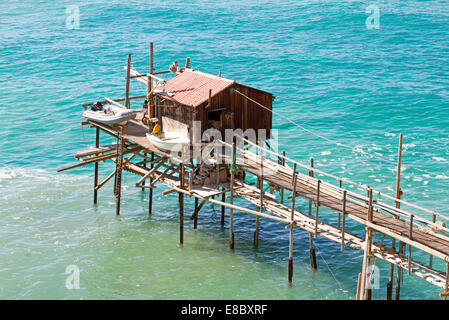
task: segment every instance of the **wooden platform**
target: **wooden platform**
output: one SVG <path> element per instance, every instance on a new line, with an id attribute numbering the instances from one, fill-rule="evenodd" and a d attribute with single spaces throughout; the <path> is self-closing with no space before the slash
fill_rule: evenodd
<path id="1" fill-rule="evenodd" d="M 296 190 L 295 198 L 301 197 L 315 204 L 314 210 L 309 214 L 303 213 L 295 208 L 292 221 L 292 209 L 275 197 L 236 179 L 233 187 L 229 182 L 207 186 L 192 186 L 184 170 L 192 173 L 193 163 L 190 158 L 181 164 L 180 157 L 176 158 L 152 145 L 146 136 L 148 129 L 137 120 L 131 120 L 123 129 L 123 143 L 121 168 L 139 176 L 141 181 L 150 180 L 150 184 L 138 184 L 137 186 L 151 189 L 155 182 L 161 182 L 169 188 L 168 193 L 175 192 L 202 200 L 192 217 L 196 219 L 204 202 L 208 201 L 222 206 L 222 224 L 224 220 L 224 208 L 250 213 L 257 216 L 275 220 L 298 227 L 314 235 L 323 237 L 344 246 L 368 252 L 368 238 L 363 239 L 348 229 L 341 226 L 336 227 L 324 222 L 322 218 L 330 214 L 343 215 L 366 227 L 365 234 L 368 230 L 388 236 L 425 252 L 444 261 L 449 263 L 449 238 L 432 230 L 412 225 L 402 217 L 392 214 L 376 201 L 369 202 L 366 194 L 358 194 L 342 188 L 335 188 L 325 181 L 321 181 L 318 193 L 318 179 L 296 172 L 296 185 L 293 185 L 294 175 L 292 168 L 265 157 L 262 161 L 259 155 L 247 150 L 239 150 L 241 157 L 237 157 L 236 166 L 247 173 L 281 190 L 291 193 Z M 434 268 L 385 246 L 384 244 L 371 241 L 368 257 L 381 259 L 408 271 L 447 292 L 449 281 L 448 273 Z M 118 163 L 120 156 L 118 144 L 101 146 L 76 153 L 75 158 L 81 162 L 60 170 L 60 171 L 91 163 L 108 160 Z M 89 121 L 87 124 L 116 138 L 120 138 L 120 128 Z M 255 210 L 225 202 L 226 192 L 233 198 L 239 197 L 256 206 Z M 114 175 L 114 171 L 102 182 L 96 186 L 96 190 L 107 182 Z M 226 154 L 220 154 L 227 164 L 233 163 L 231 157 Z M 320 213 L 320 208 L 330 209 L 333 213 L 328 210 Z M 372 219 L 369 218 L 369 213 L 372 206 Z M 214 198 L 223 195 L 222 201 Z M 262 203 L 262 212 L 258 209 Z"/>

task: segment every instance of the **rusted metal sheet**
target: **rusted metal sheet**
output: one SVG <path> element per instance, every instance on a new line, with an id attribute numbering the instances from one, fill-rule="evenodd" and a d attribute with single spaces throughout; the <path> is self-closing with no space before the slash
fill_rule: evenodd
<path id="1" fill-rule="evenodd" d="M 193 107 L 199 106 L 208 100 L 209 94 L 209 89 L 212 89 L 212 97 L 225 90 L 235 83 L 235 81 L 223 78 L 197 71 L 194 71 L 190 69 L 186 69 L 183 73 L 179 74 L 162 85 L 156 88 L 163 91 L 155 93 L 155 95 L 181 104 Z"/>

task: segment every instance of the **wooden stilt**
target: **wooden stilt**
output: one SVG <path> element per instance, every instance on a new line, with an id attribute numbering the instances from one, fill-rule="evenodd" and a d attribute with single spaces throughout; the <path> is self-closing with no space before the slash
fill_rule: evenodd
<path id="1" fill-rule="evenodd" d="M 148 212 L 150 217 L 152 213 L 152 202 L 153 192 L 153 188 L 149 188 L 149 210 Z M 151 163 L 150 167 L 152 170 L 154 166 L 153 161 L 154 163 L 154 152 L 151 152 Z M 150 178 L 150 185 L 152 182 L 152 178 Z"/>
<path id="2" fill-rule="evenodd" d="M 313 243 L 313 237 L 312 232 L 309 232 L 309 248 L 310 260 L 311 268 L 316 271 L 317 267 L 316 254 Z M 311 218 L 312 214 L 312 200 L 309 200 L 308 214 Z M 314 165 L 314 161 L 312 157 L 310 160 L 310 166 L 312 169 Z M 311 169 L 309 172 L 309 176 L 313 177 L 314 173 Z"/>
<path id="3" fill-rule="evenodd" d="M 119 141 L 117 158 L 116 165 L 116 215 L 118 216 L 120 213 L 120 207 L 121 187 L 122 168 L 123 160 L 123 148 L 124 144 L 123 137 L 123 126 L 120 126 L 119 131 Z"/>
<path id="4" fill-rule="evenodd" d="M 338 227 L 340 230 L 341 222 L 341 212 L 338 212 Z M 342 186 L 342 181 L 340 178 L 339 183 L 339 187 L 341 190 Z"/>
<path id="5" fill-rule="evenodd" d="M 221 206 L 221 225 L 223 226 L 225 223 L 225 206 Z M 226 202 L 226 194 L 224 191 L 222 194 L 222 202 Z"/>
<path id="6" fill-rule="evenodd" d="M 297 178 L 296 168 L 296 164 L 295 162 L 293 173 L 293 178 L 292 185 L 293 183 L 292 200 L 291 214 L 290 221 L 291 219 L 290 227 L 289 248 L 288 273 L 288 280 L 290 284 L 292 283 L 293 271 L 293 235 L 294 219 L 295 205 Z"/>
<path id="7" fill-rule="evenodd" d="M 370 265 L 371 252 L 372 242 L 372 231 L 370 227 L 365 227 L 365 239 L 364 252 L 362 270 L 361 294 L 361 298 L 366 300 L 369 294 L 367 290 L 369 287 L 369 278 L 368 269 Z M 369 199 L 367 217 L 367 222 L 372 222 L 373 206 L 372 190 L 371 187 L 368 191 Z"/>
<path id="8" fill-rule="evenodd" d="M 147 161 L 146 160 L 147 153 L 144 153 L 145 158 L 143 160 L 143 167 L 146 168 Z M 142 187 L 141 189 L 144 193 L 145 187 L 144 187 L 145 185 L 145 179 L 142 183 Z"/>
<path id="9" fill-rule="evenodd" d="M 179 197 L 179 201 L 180 219 L 180 243 L 182 246 L 183 242 L 184 224 L 183 218 L 184 206 L 184 194 L 180 192 L 178 193 Z M 184 178 L 185 173 L 184 166 L 184 150 L 182 153 L 181 159 L 181 163 L 179 167 L 179 171 L 180 187 L 182 189 L 184 189 Z"/>
<path id="10" fill-rule="evenodd" d="M 396 286 L 396 293 L 395 298 L 396 300 L 400 300 L 400 290 L 401 280 L 402 268 L 398 265 L 397 269 Z M 399 242 L 399 249 L 398 247 L 399 255 L 402 256 L 403 243 L 401 242 Z"/>
<path id="11" fill-rule="evenodd" d="M 429 267 L 432 268 L 433 261 L 433 257 L 430 253 L 429 260 Z M 435 223 L 436 221 L 436 216 L 434 212 L 433 215 L 432 222 Z"/>
<path id="12" fill-rule="evenodd" d="M 97 200 L 98 182 L 98 162 L 95 162 L 94 173 L 94 198 L 93 200 L 94 204 L 97 204 Z M 96 138 L 95 147 L 98 148 L 99 146 L 99 139 L 100 131 L 97 127 L 96 129 Z"/>
<path id="13" fill-rule="evenodd" d="M 396 198 L 400 200 L 402 194 L 400 186 L 401 167 L 402 161 L 402 150 L 403 136 L 401 132 L 399 136 L 398 159 L 397 166 L 396 189 Z M 402 269 L 398 264 L 397 270 L 396 285 L 396 297 L 395 295 L 396 300 L 400 300 L 400 289 Z M 398 252 L 402 257 L 403 246 L 404 244 L 399 240 Z M 395 206 L 396 208 L 400 208 L 400 202 L 396 201 Z M 395 244 L 395 239 L 393 239 L 392 246 L 394 250 Z M 394 272 L 394 265 L 390 268 L 390 272 Z M 391 278 L 393 278 L 392 276 L 391 274 Z M 392 288 L 392 283 L 391 286 Z"/>
<path id="14" fill-rule="evenodd" d="M 264 195 L 263 188 L 263 150 L 260 150 L 261 159 L 260 172 L 260 177 L 258 177 L 258 185 L 260 192 L 260 199 L 259 212 L 263 212 L 263 199 Z M 256 219 L 255 224 L 254 239 L 253 243 L 256 248 L 258 246 L 259 232 L 259 215 L 254 218 Z M 259 143 L 262 144 L 262 142 Z"/>
<path id="15" fill-rule="evenodd" d="M 194 223 L 194 230 L 197 230 L 198 220 L 198 200 L 199 202 L 198 198 L 195 198 L 195 206 Z"/>
<path id="16" fill-rule="evenodd" d="M 317 238 L 318 232 L 319 214 L 320 198 L 320 188 L 321 180 L 318 180 L 317 183 L 317 193 L 315 205 L 316 209 L 315 218 L 315 231 L 314 236 L 315 234 L 315 239 Z"/>
<path id="17" fill-rule="evenodd" d="M 232 161 L 230 173 L 231 173 L 230 189 L 230 204 L 233 205 L 235 176 L 236 151 L 236 145 L 235 136 L 233 140 L 232 151 Z M 233 250 L 234 248 L 234 243 L 233 222 L 233 208 L 231 207 L 230 206 L 229 233 L 230 249 Z"/>
<path id="18" fill-rule="evenodd" d="M 284 188 L 281 188 L 280 191 L 280 201 L 282 205 L 284 202 Z M 284 150 L 282 153 L 283 157 L 282 158 L 282 166 L 285 166 L 285 154 L 286 154 Z"/>
<path id="19" fill-rule="evenodd" d="M 402 156 L 402 145 L 403 137 L 402 132 L 399 136 L 398 159 L 397 166 L 396 189 L 396 198 L 399 199 L 401 198 L 400 181 L 401 164 Z M 387 286 L 387 300 L 391 300 L 392 298 L 393 285 L 394 271 L 395 267 L 393 263 L 390 264 L 389 276 L 389 280 Z M 395 250 L 396 244 L 396 239 L 392 237 L 392 249 Z M 400 202 L 396 201 L 395 206 L 396 208 L 400 208 Z M 397 294 L 396 292 L 397 298 L 399 293 L 398 289 L 397 288 Z M 398 273 L 400 273 L 399 269 L 402 269 L 398 266 Z"/>
<path id="20" fill-rule="evenodd" d="M 342 232 L 341 247 L 341 251 L 344 251 L 345 230 L 346 211 L 346 206 L 347 190 L 344 190 L 343 195 L 342 214 Z"/>

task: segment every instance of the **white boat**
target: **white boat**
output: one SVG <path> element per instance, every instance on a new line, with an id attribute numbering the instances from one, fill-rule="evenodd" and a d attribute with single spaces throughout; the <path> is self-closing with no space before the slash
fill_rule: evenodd
<path id="1" fill-rule="evenodd" d="M 162 150 L 178 152 L 182 152 L 183 146 L 190 143 L 190 139 L 181 137 L 173 133 L 166 132 L 158 135 L 151 134 L 147 133 L 146 135 L 149 141 L 156 147 Z"/>
<path id="2" fill-rule="evenodd" d="M 91 110 L 87 110 L 83 112 L 82 116 L 87 119 L 90 120 L 103 123 L 109 125 L 111 125 L 125 122 L 136 117 L 137 110 L 124 109 L 114 105 L 108 104 L 102 108 L 102 110 L 95 111 Z"/>

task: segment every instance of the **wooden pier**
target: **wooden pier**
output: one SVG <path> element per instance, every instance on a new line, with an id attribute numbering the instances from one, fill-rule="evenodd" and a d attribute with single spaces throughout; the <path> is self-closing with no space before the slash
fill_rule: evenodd
<path id="1" fill-rule="evenodd" d="M 196 185 L 193 178 L 201 161 L 188 146 L 183 152 L 175 154 L 156 148 L 147 138 L 148 126 L 142 122 L 146 114 L 138 114 L 137 119 L 128 121 L 126 125 L 110 126 L 93 121 L 83 121 L 82 125 L 87 125 L 96 130 L 95 147 L 75 153 L 77 163 L 57 171 L 62 171 L 94 163 L 94 203 L 98 202 L 97 191 L 114 177 L 114 187 L 117 204 L 116 215 L 120 214 L 121 188 L 121 170 L 137 174 L 136 187 L 149 190 L 149 215 L 152 213 L 152 189 L 157 182 L 166 185 L 167 189 L 161 194 L 179 193 L 180 243 L 183 243 L 184 213 L 184 196 L 195 198 L 195 209 L 191 216 L 197 229 L 199 211 L 207 201 L 222 206 L 221 221 L 223 225 L 227 207 L 229 216 L 229 246 L 232 251 L 235 247 L 233 232 L 235 228 L 233 216 L 237 212 L 245 212 L 256 216 L 254 246 L 259 244 L 259 224 L 266 218 L 284 223 L 290 234 L 290 242 L 288 258 L 288 281 L 293 282 L 293 234 L 296 227 L 309 233 L 310 259 L 312 268 L 317 268 L 313 240 L 319 236 L 339 244 L 340 248 L 350 247 L 364 252 L 356 295 L 356 299 L 371 299 L 372 268 L 379 258 L 390 263 L 389 283 L 386 289 L 386 299 L 393 299 L 393 287 L 396 282 L 395 298 L 399 300 L 401 274 L 415 275 L 441 289 L 440 296 L 446 299 L 449 294 L 449 236 L 444 221 L 449 219 L 441 214 L 400 199 L 399 170 L 396 196 L 391 196 L 344 178 L 332 175 L 315 168 L 312 161 L 310 165 L 299 163 L 258 143 L 237 135 L 231 141 L 213 140 L 216 154 L 210 160 L 213 174 L 209 183 Z M 146 99 L 150 101 L 148 110 L 152 110 L 154 70 L 152 60 L 149 74 L 143 75 L 131 69 L 128 57 L 126 98 L 105 100 L 129 108 L 130 101 L 136 99 Z M 134 77 L 147 84 L 147 95 L 129 97 L 129 79 Z M 99 183 L 98 166 L 101 161 L 112 161 L 116 168 Z M 100 146 L 100 132 L 118 139 L 116 144 Z M 412 248 L 429 254 L 429 261 L 420 261 L 412 256 Z M 234 204 L 234 198 L 244 199 L 253 205 L 254 209 Z M 298 209 L 297 200 L 298 196 L 308 203 L 307 213 Z M 224 163 L 228 177 L 223 181 L 218 180 Z M 436 266 L 435 259 L 442 260 L 445 267 L 442 271 Z M 253 100 L 242 91 L 237 95 Z M 214 104 L 209 92 L 208 104 Z M 330 218 L 336 222 L 334 226 L 327 222 Z M 248 181 L 257 181 L 255 186 Z M 267 192 L 268 187 L 273 193 Z"/>

